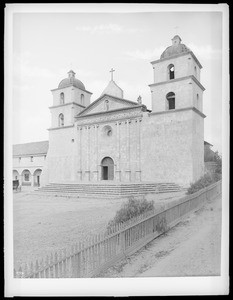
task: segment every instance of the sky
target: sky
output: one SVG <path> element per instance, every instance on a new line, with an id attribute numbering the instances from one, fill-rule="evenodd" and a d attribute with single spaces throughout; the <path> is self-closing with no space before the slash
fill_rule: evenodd
<path id="1" fill-rule="evenodd" d="M 205 12 L 155 12 L 148 10 L 148 12 L 128 13 L 92 13 L 60 12 L 26 13 L 22 12 L 14 13 L 12 27 L 13 40 L 12 51 L 12 144 L 48 140 L 48 129 L 52 120 L 48 107 L 52 105 L 52 89 L 57 88 L 60 81 L 67 77 L 67 73 L 71 68 L 76 74 L 76 78 L 82 81 L 88 91 L 92 92 L 91 103 L 98 98 L 107 85 L 111 77 L 110 69 L 114 68 L 114 80 L 124 91 L 124 98 L 135 102 L 140 94 L 144 105 L 151 109 L 151 93 L 148 85 L 153 83 L 153 70 L 150 62 L 159 59 L 163 51 L 171 44 L 171 40 L 175 34 L 179 35 L 183 43 L 193 51 L 203 67 L 201 71 L 201 83 L 205 88 L 203 99 L 203 111 L 206 116 L 205 125 L 204 139 L 214 145 L 213 150 L 218 150 L 221 154 L 222 136 L 222 58 L 222 13 L 217 11 Z"/>

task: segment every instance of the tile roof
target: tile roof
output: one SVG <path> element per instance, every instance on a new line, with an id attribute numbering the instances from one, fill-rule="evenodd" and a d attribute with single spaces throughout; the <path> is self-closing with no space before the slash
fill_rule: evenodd
<path id="1" fill-rule="evenodd" d="M 48 150 L 49 145 L 49 141 L 42 141 L 40 142 L 35 142 L 20 144 L 13 145 L 13 156 L 20 156 L 31 155 L 46 154 Z"/>

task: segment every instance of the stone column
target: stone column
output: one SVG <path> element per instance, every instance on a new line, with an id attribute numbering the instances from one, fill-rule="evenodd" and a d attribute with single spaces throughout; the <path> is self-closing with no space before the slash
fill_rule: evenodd
<path id="1" fill-rule="evenodd" d="M 78 130 L 78 180 L 81 181 L 82 181 L 82 133 L 83 131 L 81 126 L 77 128 Z"/>
<path id="2" fill-rule="evenodd" d="M 136 177 L 136 181 L 141 181 L 141 128 L 140 123 L 141 125 L 141 119 L 137 119 L 136 121 L 137 125 L 137 164 Z"/>
<path id="3" fill-rule="evenodd" d="M 130 126 L 131 120 L 128 120 L 124 123 L 126 123 L 127 129 L 127 145 L 126 149 L 127 155 L 126 153 L 127 161 L 127 166 L 125 172 L 126 176 L 126 180 L 129 181 L 131 181 L 131 177 L 130 160 Z"/>
<path id="4" fill-rule="evenodd" d="M 19 170 L 18 172 L 19 176 L 18 174 L 17 178 L 19 181 L 19 185 L 22 186 L 22 174 L 19 173 Z"/>
<path id="5" fill-rule="evenodd" d="M 24 180 L 24 175 L 22 173 L 20 176 L 20 183 L 21 187 Z"/>
<path id="6" fill-rule="evenodd" d="M 99 125 L 94 125 L 94 128 L 95 142 L 94 154 L 95 158 L 94 156 L 95 166 L 95 170 L 93 172 L 93 177 L 94 181 L 98 181 L 99 180 L 98 171 L 98 129 Z"/>
<path id="7" fill-rule="evenodd" d="M 32 174 L 32 186 L 36 186 L 35 181 L 36 175 L 34 174 Z"/>
<path id="8" fill-rule="evenodd" d="M 115 172 L 115 177 L 116 181 L 121 181 L 121 161 L 120 144 L 121 146 L 120 141 L 120 128 L 121 122 L 117 122 L 115 123 L 116 127 L 116 133 L 117 131 L 116 138 L 117 155 L 116 169 Z"/>
<path id="9" fill-rule="evenodd" d="M 86 131 L 87 145 L 87 149 L 86 164 L 86 173 L 85 171 L 86 175 L 85 173 L 86 176 L 85 177 L 86 181 L 90 181 L 90 126 L 86 126 Z"/>
<path id="10" fill-rule="evenodd" d="M 76 161 L 75 152 L 76 146 L 75 148 L 76 144 L 76 138 L 74 138 L 70 141 L 71 143 L 71 167 L 70 165 L 71 173 L 71 181 L 75 181 L 75 177 Z M 75 129 L 72 130 L 75 132 Z M 69 162 L 67 162 L 68 164 L 69 166 Z"/>

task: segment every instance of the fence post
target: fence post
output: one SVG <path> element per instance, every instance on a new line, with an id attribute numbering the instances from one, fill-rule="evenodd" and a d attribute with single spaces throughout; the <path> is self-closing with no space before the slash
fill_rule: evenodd
<path id="1" fill-rule="evenodd" d="M 58 262 L 59 260 L 58 267 L 58 277 L 61 278 L 63 277 L 62 267 L 63 263 L 62 249 L 61 251 L 60 249 L 58 256 Z"/>
<path id="2" fill-rule="evenodd" d="M 44 262 L 43 257 L 40 261 L 39 267 L 41 270 L 39 272 L 39 276 L 40 278 L 44 278 Z"/>
<path id="3" fill-rule="evenodd" d="M 31 262 L 30 267 L 30 278 L 33 278 L 34 276 L 34 267 L 33 262 Z"/>
<path id="4" fill-rule="evenodd" d="M 46 269 L 45 270 L 45 278 L 49 278 L 49 259 L 48 255 L 46 256 L 45 265 Z"/>
<path id="5" fill-rule="evenodd" d="M 53 278 L 54 276 L 54 272 L 53 263 L 54 263 L 53 259 L 53 255 L 51 252 L 49 264 L 50 265 L 49 268 L 50 278 Z"/>
<path id="6" fill-rule="evenodd" d="M 67 262 L 66 253 L 66 249 L 64 249 L 63 252 L 63 274 L 64 278 L 66 278 L 67 272 Z"/>
<path id="7" fill-rule="evenodd" d="M 55 252 L 54 259 L 54 263 L 55 267 L 54 265 L 55 269 L 55 278 L 58 278 L 58 256 L 57 252 Z"/>
<path id="8" fill-rule="evenodd" d="M 121 252 L 124 253 L 125 253 L 125 230 L 123 230 L 120 234 L 120 240 Z"/>

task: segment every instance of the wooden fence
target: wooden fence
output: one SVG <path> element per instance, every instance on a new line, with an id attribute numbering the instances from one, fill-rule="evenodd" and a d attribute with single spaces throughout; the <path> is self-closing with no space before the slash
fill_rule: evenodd
<path id="1" fill-rule="evenodd" d="M 56 252 L 47 257 L 43 260 L 37 261 L 28 265 L 21 266 L 18 270 L 14 270 L 14 277 L 19 278 L 65 278 L 96 277 L 103 271 L 107 269 L 122 259 L 132 254 L 141 248 L 161 234 L 167 231 L 181 221 L 183 217 L 199 208 L 206 200 L 214 198 L 221 193 L 221 181 L 220 181 L 191 195 L 186 196 L 173 202 L 168 204 L 159 210 L 153 210 L 132 219 L 127 222 L 115 225 L 106 232 L 95 236 L 84 243 L 78 243 L 68 249 L 58 253 Z"/>

